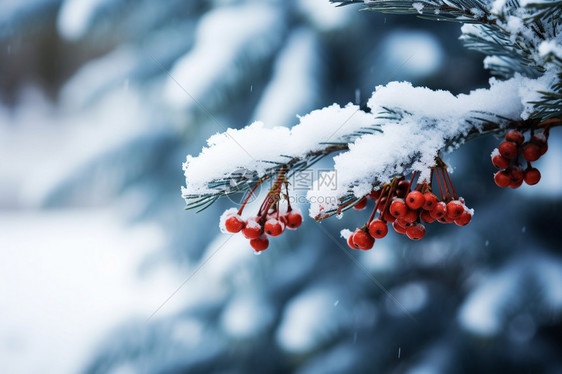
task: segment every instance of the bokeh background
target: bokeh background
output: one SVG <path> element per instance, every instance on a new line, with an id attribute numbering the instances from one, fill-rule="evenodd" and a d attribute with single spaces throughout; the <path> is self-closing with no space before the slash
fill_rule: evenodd
<path id="1" fill-rule="evenodd" d="M 359 11 L 358 5 L 336 8 L 326 0 L 136 0 L 0 0 L 0 373 L 562 373 L 562 261 L 561 257 L 562 147 L 559 131 L 553 130 L 548 154 L 537 164 L 544 175 L 540 185 L 507 191 L 494 186 L 489 154 L 500 141 L 491 137 L 475 140 L 447 157 L 456 189 L 477 212 L 468 227 L 430 225 L 425 239 L 415 243 L 392 233 L 368 252 L 348 251 L 338 231 L 362 224 L 369 213 L 355 212 L 317 224 L 308 219 L 299 230 L 275 239 L 263 254 L 255 257 L 245 239 L 221 234 L 217 225 L 221 212 L 235 204 L 226 198 L 199 214 L 185 210 L 179 187 L 185 182 L 181 166 L 187 154 L 198 154 L 208 137 L 229 127 L 239 128 L 260 119 L 268 126 L 292 126 L 298 122 L 297 116 L 331 104 L 364 103 L 376 86 L 396 79 L 462 94 L 488 83 L 480 54 L 464 49 L 458 39 L 461 25 Z M 329 159 L 317 166 L 330 169 Z"/>

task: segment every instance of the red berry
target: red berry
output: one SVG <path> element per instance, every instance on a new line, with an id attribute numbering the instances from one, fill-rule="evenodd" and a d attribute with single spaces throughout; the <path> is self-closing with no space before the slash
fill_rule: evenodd
<path id="1" fill-rule="evenodd" d="M 455 219 L 450 217 L 446 215 L 438 219 L 438 222 L 445 224 L 453 223 Z"/>
<path id="2" fill-rule="evenodd" d="M 348 246 L 353 249 L 358 249 L 358 247 L 354 244 L 353 239 L 354 234 L 353 233 L 348 237 L 347 242 Z"/>
<path id="3" fill-rule="evenodd" d="M 404 179 L 403 179 L 398 182 L 395 193 L 397 197 L 402 198 L 404 198 L 407 194 L 409 192 L 410 182 Z"/>
<path id="4" fill-rule="evenodd" d="M 284 231 L 285 230 L 285 226 L 282 221 L 276 219 L 276 218 L 272 218 L 267 220 L 264 226 L 264 230 L 266 234 L 273 237 L 281 235 Z"/>
<path id="5" fill-rule="evenodd" d="M 370 234 L 358 228 L 353 235 L 353 241 L 355 245 L 356 245 L 358 249 L 367 250 L 372 248 L 374 244 L 375 240 L 374 238 L 369 235 Z"/>
<path id="6" fill-rule="evenodd" d="M 446 212 L 448 217 L 454 219 L 460 216 L 464 211 L 464 204 L 457 200 L 453 200 L 448 203 L 447 204 L 447 210 Z"/>
<path id="7" fill-rule="evenodd" d="M 364 197 L 363 196 L 353 207 L 353 209 L 357 210 L 361 210 L 365 209 L 365 208 L 367 204 L 367 199 Z"/>
<path id="8" fill-rule="evenodd" d="M 262 251 L 268 248 L 269 242 L 269 241 L 266 235 L 262 235 L 257 238 L 256 238 L 250 240 L 250 244 L 255 251 Z"/>
<path id="9" fill-rule="evenodd" d="M 297 229 L 302 223 L 303 218 L 301 214 L 297 212 L 290 212 L 285 215 L 286 222 L 284 222 L 287 228 L 293 230 Z"/>
<path id="10" fill-rule="evenodd" d="M 494 166 L 500 169 L 504 169 L 508 168 L 510 164 L 510 160 L 506 158 L 499 154 L 496 155 L 492 157 L 492 162 Z"/>
<path id="11" fill-rule="evenodd" d="M 404 228 L 410 227 L 413 223 L 405 220 L 402 218 L 397 218 L 395 222 L 398 225 Z"/>
<path id="12" fill-rule="evenodd" d="M 511 176 L 512 181 L 518 181 L 524 178 L 524 172 L 522 168 L 518 167 L 513 167 L 508 170 L 509 172 L 510 178 Z"/>
<path id="13" fill-rule="evenodd" d="M 438 199 L 436 195 L 430 192 L 426 192 L 424 195 L 425 202 L 422 208 L 427 211 L 431 211 L 434 208 L 438 201 Z"/>
<path id="14" fill-rule="evenodd" d="M 503 188 L 508 186 L 511 182 L 511 178 L 509 174 L 507 172 L 503 171 L 499 171 L 494 174 L 494 180 L 495 182 L 498 186 Z"/>
<path id="15" fill-rule="evenodd" d="M 405 234 L 406 232 L 406 228 L 399 225 L 397 220 L 392 225 L 395 231 L 399 234 Z"/>
<path id="16" fill-rule="evenodd" d="M 433 210 L 430 211 L 430 214 L 433 218 L 438 219 L 442 218 L 443 217 L 446 215 L 446 204 L 443 202 L 438 202 L 433 209 Z"/>
<path id="17" fill-rule="evenodd" d="M 520 132 L 516 130 L 511 130 L 505 135 L 505 139 L 508 141 L 510 141 L 520 145 L 521 144 L 524 142 L 524 135 Z"/>
<path id="18" fill-rule="evenodd" d="M 391 223 L 395 221 L 396 219 L 396 217 L 395 217 L 391 214 L 389 210 L 388 210 L 386 211 L 385 211 L 382 217 L 383 220 L 387 222 L 391 222 Z"/>
<path id="19" fill-rule="evenodd" d="M 455 224 L 459 226 L 464 226 L 468 224 L 471 221 L 472 215 L 468 210 L 465 210 L 460 216 L 455 219 Z"/>
<path id="20" fill-rule="evenodd" d="M 408 228 L 406 231 L 407 236 L 411 239 L 414 240 L 418 240 L 422 238 L 425 234 L 425 226 L 420 223 L 416 223 Z"/>
<path id="21" fill-rule="evenodd" d="M 526 160 L 530 162 L 535 161 L 539 159 L 541 155 L 541 147 L 533 143 L 527 142 L 528 143 L 524 143 L 522 147 L 523 151 L 522 152 L 523 156 Z"/>
<path id="22" fill-rule="evenodd" d="M 540 180 L 541 178 L 541 174 L 539 170 L 531 167 L 532 168 L 527 168 L 525 171 L 524 179 L 525 183 L 529 185 L 533 185 L 537 184 Z"/>
<path id="23" fill-rule="evenodd" d="M 226 231 L 233 233 L 237 233 L 241 231 L 245 226 L 245 222 L 243 221 L 239 215 L 233 215 L 226 219 L 225 223 L 225 227 Z"/>
<path id="24" fill-rule="evenodd" d="M 408 208 L 404 200 L 405 199 L 397 198 L 391 203 L 390 208 L 390 212 L 393 216 L 397 218 L 403 216 L 408 212 Z"/>
<path id="25" fill-rule="evenodd" d="M 388 227 L 386 223 L 379 219 L 375 219 L 370 223 L 369 228 L 369 232 L 372 237 L 376 239 L 380 239 L 386 236 L 388 232 Z"/>
<path id="26" fill-rule="evenodd" d="M 420 208 L 424 205 L 425 201 L 424 194 L 423 194 L 419 191 L 411 191 L 406 197 L 406 203 L 409 208 L 413 210 L 416 210 Z"/>
<path id="27" fill-rule="evenodd" d="M 373 190 L 369 193 L 368 197 L 373 200 L 377 200 L 380 197 L 381 191 L 380 189 L 376 190 Z"/>
<path id="28" fill-rule="evenodd" d="M 515 189 L 519 187 L 523 184 L 523 179 L 515 181 L 513 181 L 507 186 L 510 188 Z"/>
<path id="29" fill-rule="evenodd" d="M 542 133 L 538 133 L 540 134 L 536 134 L 531 137 L 531 142 L 541 147 L 546 144 L 547 144 L 547 140 L 546 136 Z"/>
<path id="30" fill-rule="evenodd" d="M 500 155 L 508 159 L 511 159 L 516 157 L 518 153 L 518 149 L 517 144 L 514 143 L 509 141 L 503 141 L 499 146 L 498 148 Z"/>
<path id="31" fill-rule="evenodd" d="M 546 143 L 540 147 L 541 156 L 545 154 L 548 150 L 548 144 Z"/>
<path id="32" fill-rule="evenodd" d="M 406 222 L 410 223 L 416 221 L 419 216 L 419 212 L 416 210 L 408 210 L 406 214 L 403 216 L 399 218 L 403 220 Z"/>
<path id="33" fill-rule="evenodd" d="M 263 233 L 263 229 L 257 220 L 257 216 L 256 218 L 252 218 L 248 219 L 244 228 L 242 231 L 243 236 L 248 239 L 255 239 L 259 237 Z"/>
<path id="34" fill-rule="evenodd" d="M 430 223 L 434 222 L 436 220 L 435 218 L 431 216 L 430 212 L 427 210 L 423 210 L 420 214 L 420 218 L 423 222 Z"/>

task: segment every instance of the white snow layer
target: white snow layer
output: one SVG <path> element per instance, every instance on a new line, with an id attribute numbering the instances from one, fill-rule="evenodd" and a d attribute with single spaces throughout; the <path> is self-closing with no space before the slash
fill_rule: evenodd
<path id="1" fill-rule="evenodd" d="M 288 160 L 286 156 L 294 157 L 303 156 L 308 152 L 321 149 L 326 146 L 321 142 L 336 141 L 343 135 L 360 129 L 371 124 L 374 118 L 372 115 L 360 111 L 358 106 L 350 104 L 343 108 L 335 104 L 320 110 L 316 110 L 300 118 L 300 123 L 290 129 L 285 127 L 266 128 L 262 122 L 255 122 L 249 126 L 239 130 L 229 129 L 225 132 L 214 135 L 207 140 L 208 146 L 196 157 L 188 155 L 183 167 L 185 172 L 187 185 L 182 189 L 183 195 L 200 194 L 211 192 L 207 186 L 210 181 L 227 176 L 237 169 L 242 168 L 262 174 L 272 166 L 271 162 L 284 162 Z"/>
<path id="2" fill-rule="evenodd" d="M 552 40 L 543 41 L 539 46 L 539 54 L 543 57 L 545 57 L 551 54 L 555 55 L 558 59 L 562 59 L 562 45 L 560 40 L 556 40 L 552 39 Z"/>
<path id="3" fill-rule="evenodd" d="M 183 167 L 186 175 L 186 187 L 182 188 L 183 197 L 209 193 L 208 183 L 214 180 L 227 177 L 234 171 L 242 169 L 256 172 L 261 175 L 272 166 L 271 162 L 281 163 L 287 161 L 287 157 L 301 157 L 310 152 L 324 148 L 326 142 L 342 142 L 351 134 L 378 123 L 383 133 L 364 134 L 349 145 L 349 150 L 333 158 L 335 163 L 333 172 L 323 173 L 306 196 L 311 204 L 310 215 L 315 216 L 325 210 L 337 207 L 339 198 L 347 194 L 350 188 L 358 198 L 370 191 L 375 181 L 386 183 L 395 175 L 408 174 L 414 170 L 420 170 L 422 179 L 429 177 L 429 171 L 438 152 L 444 148 L 448 140 L 473 130 L 475 125 L 465 121 L 475 116 L 475 111 L 494 114 L 515 120 L 528 117 L 532 108 L 528 102 L 537 98 L 537 91 L 548 87 L 554 78 L 551 73 L 535 80 L 518 76 L 506 81 L 490 79 L 490 89 L 478 89 L 466 94 L 455 96 L 446 91 L 415 87 L 406 82 L 392 82 L 385 86 L 378 86 L 368 103 L 372 113 L 365 113 L 356 106 L 349 104 L 343 108 L 335 104 L 300 117 L 300 123 L 292 128 L 279 127 L 267 128 L 259 121 L 239 130 L 229 129 L 208 139 L 208 146 L 196 157 L 188 155 Z M 400 120 L 377 119 L 385 108 L 391 108 L 403 114 Z M 324 182 L 331 178 L 337 180 L 337 185 Z"/>
<path id="4" fill-rule="evenodd" d="M 311 206 L 309 214 L 313 217 L 338 206 L 338 199 L 346 195 L 351 187 L 355 197 L 362 197 L 370 191 L 374 182 L 389 183 L 394 175 L 407 174 L 414 170 L 420 171 L 422 179 L 429 177 L 429 171 L 439 150 L 443 150 L 448 140 L 471 130 L 474 126 L 465 120 L 474 116 L 474 111 L 484 112 L 515 119 L 526 118 L 531 110 L 527 103 L 534 98 L 539 86 L 544 88 L 553 77 L 550 76 L 535 80 L 518 76 L 506 81 L 490 80 L 490 89 L 478 89 L 466 94 L 455 96 L 446 91 L 434 91 L 421 87 L 414 87 L 408 82 L 391 82 L 386 87 L 378 86 L 367 105 L 372 109 L 373 116 L 382 111 L 384 107 L 401 109 L 409 112 L 399 121 L 389 121 L 381 125 L 382 133 L 364 135 L 349 145 L 349 151 L 334 157 L 334 172 L 337 177 L 337 188 L 320 180 L 314 183 L 313 188 L 306 193 Z"/>

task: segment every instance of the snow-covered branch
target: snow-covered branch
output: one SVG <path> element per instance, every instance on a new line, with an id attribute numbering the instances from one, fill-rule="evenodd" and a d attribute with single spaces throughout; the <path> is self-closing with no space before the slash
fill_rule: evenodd
<path id="1" fill-rule="evenodd" d="M 268 128 L 258 121 L 240 130 L 231 129 L 211 137 L 198 157 L 188 156 L 184 165 L 186 184 L 182 191 L 189 207 L 208 201 L 201 198 L 213 198 L 251 188 L 263 176 L 277 174 L 282 164 L 294 171 L 307 167 L 319 158 L 338 151 L 345 151 L 334 158 L 338 182 L 337 189 L 324 189 L 317 185 L 308 193 L 309 200 L 317 200 L 318 195 L 335 197 L 332 201 L 339 201 L 351 192 L 357 198 L 364 196 L 375 186 L 389 182 L 393 177 L 420 170 L 422 178 L 426 178 L 438 153 L 456 148 L 473 136 L 497 131 L 528 117 L 534 108 L 529 102 L 540 97 L 538 91 L 546 89 L 555 77 L 545 75 L 538 80 L 518 76 L 507 81 L 492 80 L 490 89 L 478 89 L 467 95 L 455 96 L 445 91 L 436 91 L 402 82 L 396 82 L 377 87 L 368 103 L 368 113 L 351 104 L 344 107 L 333 105 L 301 117 L 300 123 L 291 128 L 280 127 Z M 312 204 L 311 216 L 336 207 Z"/>

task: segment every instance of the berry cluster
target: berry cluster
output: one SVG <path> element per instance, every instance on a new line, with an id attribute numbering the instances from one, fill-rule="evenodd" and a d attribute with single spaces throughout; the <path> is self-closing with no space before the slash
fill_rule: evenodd
<path id="1" fill-rule="evenodd" d="M 491 157 L 493 165 L 501 170 L 495 173 L 494 178 L 495 183 L 500 187 L 519 188 L 523 182 L 529 185 L 533 185 L 538 183 L 541 177 L 541 172 L 530 164 L 537 160 L 548 151 L 548 144 L 547 142 L 549 133 L 547 126 L 541 133 L 535 135 L 531 129 L 530 139 L 526 142 L 524 135 L 520 132 L 516 130 L 509 131 L 505 136 L 505 140 L 492 152 Z M 526 160 L 526 169 L 521 168 L 520 155 Z"/>
<path id="2" fill-rule="evenodd" d="M 259 208 L 257 215 L 244 219 L 241 216 L 244 208 L 250 197 L 255 191 L 257 187 L 263 180 L 256 184 L 238 211 L 236 208 L 229 209 L 222 215 L 220 224 L 221 230 L 225 232 L 236 233 L 241 232 L 244 237 L 250 240 L 251 247 L 258 253 L 268 248 L 269 244 L 269 237 L 275 237 L 281 235 L 286 229 L 295 230 L 302 224 L 303 217 L 299 210 L 292 208 L 289 201 L 288 188 L 288 182 L 285 177 L 285 169 L 282 169 L 272 187 Z M 285 193 L 281 192 L 283 185 L 285 188 Z M 281 204 L 284 199 L 287 204 Z"/>
<path id="3" fill-rule="evenodd" d="M 440 159 L 436 157 L 436 166 L 432 167 L 430 181 L 423 181 L 412 188 L 417 172 L 414 173 L 410 181 L 400 177 L 394 178 L 392 182 L 374 190 L 368 195 L 360 199 L 352 208 L 359 210 L 365 209 L 368 199 L 375 200 L 376 204 L 366 224 L 352 233 L 348 231 L 347 244 L 354 249 L 368 250 L 372 248 L 376 239 L 384 238 L 387 234 L 389 224 L 399 234 L 404 234 L 413 240 L 418 240 L 424 237 L 426 229 L 424 224 L 431 223 L 437 221 L 444 224 L 453 222 L 460 226 L 468 225 L 474 212 L 467 208 L 463 199 L 458 197 L 455 191 L 445 165 Z M 432 187 L 434 175 L 436 176 L 439 192 L 439 197 L 432 192 Z M 374 218 L 378 212 L 378 218 Z"/>

